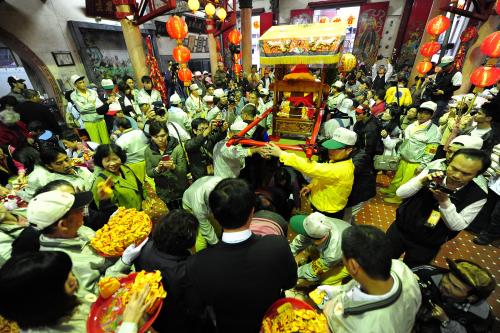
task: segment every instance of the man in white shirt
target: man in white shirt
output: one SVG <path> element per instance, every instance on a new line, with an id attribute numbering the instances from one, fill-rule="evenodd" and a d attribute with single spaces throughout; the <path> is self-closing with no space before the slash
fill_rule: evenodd
<path id="1" fill-rule="evenodd" d="M 341 246 L 343 256 L 342 260 L 347 270 L 353 279 L 345 285 L 337 286 L 320 286 L 317 290 L 325 292 L 318 305 L 322 308 L 332 332 L 341 333 L 376 332 L 386 332 L 411 333 L 416 315 L 421 303 L 421 295 L 417 278 L 405 264 L 398 260 L 391 260 L 390 244 L 383 231 L 373 226 L 365 225 L 352 225 L 342 232 Z"/>
<path id="2" fill-rule="evenodd" d="M 143 76 L 141 79 L 142 85 L 143 83 L 143 88 L 139 91 L 137 99 L 146 100 L 151 105 L 155 102 L 162 102 L 162 98 L 160 92 L 154 88 L 152 80 L 150 76 Z"/>
<path id="3" fill-rule="evenodd" d="M 387 231 L 392 246 L 392 258 L 397 259 L 405 252 L 404 261 L 411 267 L 428 264 L 434 259 L 443 244 L 457 236 L 460 231 L 468 227 L 487 201 L 487 190 L 478 185 L 473 179 L 487 170 L 492 160 L 483 150 L 466 148 L 457 151 L 452 157 L 445 171 L 438 171 L 430 173 L 426 170 L 399 187 L 396 192 L 397 197 L 405 199 L 402 205 L 397 208 L 396 218 Z"/>
<path id="4" fill-rule="evenodd" d="M 189 88 L 191 92 L 187 99 L 186 98 L 185 105 L 189 116 L 193 119 L 200 117 L 204 118 L 205 116 L 206 108 L 205 104 L 202 100 L 201 93 L 202 95 L 202 90 L 197 86 L 199 85 L 192 83 Z"/>
<path id="5" fill-rule="evenodd" d="M 141 129 L 132 129 L 129 120 L 125 118 L 117 118 L 115 122 L 116 126 L 121 134 L 115 143 L 123 149 L 127 154 L 127 158 L 126 165 L 132 169 L 139 180 L 144 181 L 145 177 L 145 165 L 144 152 L 148 145 L 148 140 Z"/>
<path id="6" fill-rule="evenodd" d="M 191 120 L 188 114 L 181 108 L 182 104 L 181 99 L 179 95 L 175 93 L 170 98 L 170 107 L 168 111 L 168 121 L 173 122 L 179 125 L 187 132 L 189 132 Z"/>
<path id="7" fill-rule="evenodd" d="M 200 225 L 195 246 L 197 252 L 207 247 L 207 244 L 214 245 L 218 243 L 219 241 L 214 228 L 211 223 L 213 219 L 208 200 L 210 193 L 222 179 L 221 177 L 213 176 L 205 176 L 196 180 L 184 193 L 182 200 L 182 204 L 183 208 L 193 213 L 196 217 Z"/>
<path id="8" fill-rule="evenodd" d="M 226 118 L 228 99 L 226 94 L 222 88 L 219 88 L 214 90 L 214 94 L 213 99 L 215 105 L 212 109 L 208 111 L 206 118 L 209 121 L 216 119 L 226 120 Z"/>
<path id="9" fill-rule="evenodd" d="M 245 158 L 254 154 L 255 153 L 259 153 L 263 150 L 262 147 L 255 147 L 247 148 L 238 144 L 229 146 L 226 145 L 228 140 L 246 127 L 248 124 L 242 121 L 237 121 L 231 125 L 229 129 L 227 138 L 217 143 L 214 147 L 213 153 L 214 167 L 214 175 L 223 178 L 236 178 L 240 175 L 240 171 L 245 167 Z"/>

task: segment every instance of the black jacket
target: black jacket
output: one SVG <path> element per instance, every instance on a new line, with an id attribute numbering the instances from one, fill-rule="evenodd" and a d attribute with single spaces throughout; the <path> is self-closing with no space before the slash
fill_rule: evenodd
<path id="1" fill-rule="evenodd" d="M 190 254 L 186 250 L 186 254 L 176 255 L 165 253 L 156 248 L 153 241 L 151 239 L 141 251 L 139 257 L 135 260 L 134 264 L 137 271 L 144 270 L 151 272 L 157 270 L 161 272 L 163 285 L 168 295 L 165 300 L 159 316 L 153 324 L 153 328 L 159 332 L 176 333 L 189 333 L 200 332 L 202 320 L 203 308 L 198 307 L 198 304 L 188 304 L 190 298 L 189 294 L 190 290 L 187 284 L 186 275 L 186 261 Z"/>
<path id="2" fill-rule="evenodd" d="M 216 143 L 225 138 L 228 133 L 225 131 L 214 131 L 206 137 L 202 136 L 194 136 L 185 143 L 185 147 L 189 160 L 189 169 L 194 180 L 202 177 L 208 175 L 207 166 L 212 165 L 213 167 L 213 149 Z"/>
<path id="3" fill-rule="evenodd" d="M 187 260 L 187 276 L 195 292 L 199 296 L 203 303 L 213 307 L 216 318 L 218 333 L 254 333 L 259 332 L 264 314 L 271 305 L 282 296 L 283 291 L 295 286 L 297 278 L 297 266 L 286 239 L 281 236 L 270 236 L 260 237 L 253 235 L 248 239 L 240 243 L 232 244 L 221 242 L 198 253 Z"/>
<path id="4" fill-rule="evenodd" d="M 39 121 L 44 124 L 45 128 L 57 135 L 60 135 L 62 131 L 58 123 L 56 117 L 52 113 L 48 107 L 40 103 L 36 103 L 31 101 L 25 101 L 15 106 L 15 111 L 20 114 L 20 120 L 27 125 L 33 121 Z"/>
<path id="5" fill-rule="evenodd" d="M 375 197 L 376 193 L 376 173 L 373 167 L 373 159 L 362 149 L 358 149 L 352 155 L 352 160 L 355 167 L 354 174 L 354 181 L 351 193 L 348 200 L 346 207 L 350 207 Z"/>
<path id="6" fill-rule="evenodd" d="M 383 146 L 381 138 L 381 126 L 380 122 L 375 116 L 369 115 L 368 121 L 359 121 L 354 124 L 353 131 L 357 133 L 357 138 L 356 147 L 359 149 L 364 149 L 366 153 L 373 159 L 373 158 L 377 153 L 381 153 L 383 150 Z"/>

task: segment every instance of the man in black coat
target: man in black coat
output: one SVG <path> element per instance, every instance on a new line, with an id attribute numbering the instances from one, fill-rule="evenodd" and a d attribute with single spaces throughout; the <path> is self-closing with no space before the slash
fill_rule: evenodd
<path id="1" fill-rule="evenodd" d="M 223 228 L 223 233 L 221 242 L 198 253 L 187 260 L 187 275 L 194 291 L 199 296 L 203 303 L 214 308 L 218 333 L 254 333 L 259 332 L 264 314 L 269 307 L 283 295 L 283 291 L 295 286 L 297 279 L 297 267 L 286 239 L 281 236 L 266 236 L 262 238 L 252 234 L 249 228 L 252 219 L 255 200 L 255 195 L 243 179 L 223 179 L 209 195 L 209 204 L 214 216 Z"/>
<path id="2" fill-rule="evenodd" d="M 191 333 L 200 332 L 206 332 L 206 327 L 202 329 L 204 309 L 198 302 L 190 302 L 192 293 L 187 284 L 186 275 L 186 261 L 190 254 L 189 249 L 193 247 L 195 243 L 199 223 L 194 215 L 184 210 L 177 209 L 172 211 L 159 222 L 155 227 L 152 237 L 142 249 L 140 255 L 134 263 L 136 270 L 145 270 L 151 272 L 157 270 L 161 272 L 164 287 L 167 292 L 167 296 L 159 316 L 153 324 L 153 328 L 159 332 Z"/>
<path id="3" fill-rule="evenodd" d="M 41 103 L 39 94 L 37 91 L 30 89 L 24 89 L 23 95 L 26 100 L 16 105 L 15 111 L 20 114 L 20 119 L 23 123 L 28 124 L 34 121 L 40 121 L 44 126 L 44 128 L 50 130 L 53 134 L 59 135 L 62 133 L 61 128 L 58 123 L 55 117 L 51 112 L 49 108 Z"/>
<path id="4" fill-rule="evenodd" d="M 381 138 L 381 124 L 379 120 L 370 113 L 369 107 L 361 105 L 355 109 L 356 115 L 356 122 L 354 125 L 353 130 L 357 135 L 356 148 L 365 150 L 366 154 L 372 159 L 377 153 L 381 153 L 383 150 L 383 146 Z"/>

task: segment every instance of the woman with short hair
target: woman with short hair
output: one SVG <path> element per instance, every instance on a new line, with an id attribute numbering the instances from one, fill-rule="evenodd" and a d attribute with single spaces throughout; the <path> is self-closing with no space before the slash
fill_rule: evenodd
<path id="1" fill-rule="evenodd" d="M 117 145 L 112 143 L 98 146 L 95 152 L 94 159 L 94 164 L 103 169 L 96 172 L 96 178 L 93 184 L 92 189 L 95 203 L 99 208 L 100 202 L 98 196 L 98 185 L 102 182 L 104 182 L 111 177 L 113 193 L 110 200 L 119 207 L 134 208 L 141 211 L 142 202 L 144 195 L 143 185 L 131 168 L 125 165 L 127 158 L 125 151 Z"/>

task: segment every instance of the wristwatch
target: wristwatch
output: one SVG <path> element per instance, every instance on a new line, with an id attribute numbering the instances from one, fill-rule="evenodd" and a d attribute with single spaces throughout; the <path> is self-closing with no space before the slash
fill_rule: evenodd
<path id="1" fill-rule="evenodd" d="M 445 328 L 449 325 L 450 321 L 451 320 L 443 320 L 445 321 L 441 321 L 441 325 L 444 329 Z"/>

